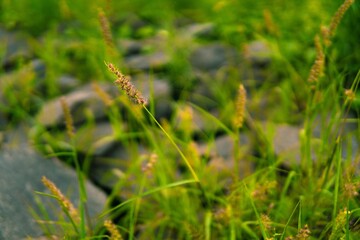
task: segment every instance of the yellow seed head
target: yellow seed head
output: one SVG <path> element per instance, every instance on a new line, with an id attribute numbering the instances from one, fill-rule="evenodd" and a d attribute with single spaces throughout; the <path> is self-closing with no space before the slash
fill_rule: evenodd
<path id="1" fill-rule="evenodd" d="M 305 240 L 310 239 L 310 237 L 311 231 L 309 229 L 307 224 L 302 228 L 301 228 L 296 236 L 296 239 L 299 240 Z"/>
<path id="2" fill-rule="evenodd" d="M 154 166 L 156 163 L 158 159 L 158 155 L 154 153 L 153 152 L 150 156 L 148 161 L 144 167 L 143 165 L 142 171 L 149 176 L 151 176 L 154 168 Z"/>
<path id="3" fill-rule="evenodd" d="M 113 49 L 115 49 L 113 40 L 111 30 L 110 24 L 103 10 L 99 8 L 98 13 L 98 17 L 102 33 L 103 37 L 105 43 L 107 48 L 106 47 L 107 52 L 114 55 L 115 52 L 117 52 Z"/>
<path id="4" fill-rule="evenodd" d="M 350 199 L 351 199 L 359 195 L 358 190 L 359 192 L 360 184 L 359 182 L 357 183 L 348 182 L 344 184 L 344 192 L 345 198 Z"/>
<path id="5" fill-rule="evenodd" d="M 63 195 L 61 191 L 57 188 L 55 184 L 44 176 L 43 176 L 41 180 L 45 187 L 49 189 L 52 194 L 54 195 L 61 205 L 69 214 L 73 220 L 78 222 L 80 219 L 77 209 L 74 207 L 70 200 Z"/>
<path id="6" fill-rule="evenodd" d="M 274 23 L 270 10 L 266 9 L 263 11 L 263 15 L 265 23 L 266 30 L 271 34 L 275 36 L 278 35 L 278 29 Z"/>
<path id="7" fill-rule="evenodd" d="M 61 106 L 64 113 L 65 122 L 68 136 L 71 138 L 73 138 L 75 134 L 74 126 L 73 123 L 73 119 L 68 105 L 64 97 L 63 96 L 60 100 Z"/>
<path id="8" fill-rule="evenodd" d="M 243 85 L 241 83 L 238 90 L 238 93 L 235 105 L 236 109 L 236 113 L 235 117 L 234 124 L 236 128 L 241 128 L 243 125 L 245 116 L 246 98 L 246 91 Z"/>
<path id="9" fill-rule="evenodd" d="M 321 44 L 319 36 L 318 35 L 315 37 L 315 41 L 316 55 L 316 59 L 310 71 L 308 82 L 313 85 L 317 83 L 319 79 L 323 74 L 324 67 L 325 63 L 325 57 Z"/>
<path id="10" fill-rule="evenodd" d="M 110 237 L 111 240 L 123 240 L 123 239 L 115 224 L 110 220 L 105 220 L 104 224 L 105 228 L 109 231 L 111 236 Z"/>
<path id="11" fill-rule="evenodd" d="M 344 93 L 345 93 L 346 99 L 346 101 L 350 102 L 354 101 L 354 100 L 356 96 L 354 92 L 350 89 L 346 89 Z"/>
<path id="12" fill-rule="evenodd" d="M 113 102 L 113 101 L 110 95 L 101 88 L 97 83 L 93 82 L 92 85 L 92 87 L 93 89 L 104 103 L 107 106 L 111 106 Z"/>
<path id="13" fill-rule="evenodd" d="M 349 8 L 355 1 L 353 0 L 345 0 L 344 2 L 339 8 L 332 18 L 329 29 L 329 35 L 332 36 L 335 34 L 336 29 L 339 24 L 345 13 Z"/>
<path id="14" fill-rule="evenodd" d="M 125 92 L 131 99 L 135 101 L 135 103 L 142 105 L 146 105 L 147 104 L 147 100 L 143 97 L 140 91 L 139 91 L 131 84 L 130 79 L 130 78 L 122 74 L 113 64 L 109 63 L 110 64 L 105 63 L 108 68 L 117 78 L 117 80 L 115 80 L 115 84 Z"/>
<path id="15" fill-rule="evenodd" d="M 272 230 L 271 222 L 272 224 L 272 222 L 269 216 L 265 214 L 261 214 L 260 218 L 263 225 L 267 230 L 268 231 Z"/>
<path id="16" fill-rule="evenodd" d="M 252 191 L 251 196 L 255 199 L 257 200 L 264 201 L 268 198 L 269 194 L 273 188 L 274 189 L 277 185 L 277 182 L 275 181 L 266 181 L 266 182 L 262 184 L 258 184 L 254 190 Z"/>
<path id="17" fill-rule="evenodd" d="M 346 223 L 347 215 L 351 213 L 348 210 L 347 212 L 347 208 L 342 209 L 344 210 L 340 210 L 339 214 L 336 217 L 335 221 L 334 221 L 332 230 L 331 234 L 329 238 L 330 240 L 341 239 L 341 238 L 344 234 L 343 233 L 343 229 Z"/>

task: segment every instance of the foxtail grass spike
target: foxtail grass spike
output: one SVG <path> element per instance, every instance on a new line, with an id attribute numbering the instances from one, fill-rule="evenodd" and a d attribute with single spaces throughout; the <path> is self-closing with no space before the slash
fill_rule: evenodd
<path id="1" fill-rule="evenodd" d="M 109 231 L 110 235 L 111 235 L 109 239 L 112 240 L 123 240 L 123 239 L 115 224 L 110 220 L 105 220 L 104 224 L 105 228 Z"/>
<path id="2" fill-rule="evenodd" d="M 333 16 L 329 27 L 322 27 L 321 31 L 322 33 L 324 43 L 326 46 L 330 46 L 331 44 L 331 39 L 335 33 L 338 26 L 345 13 L 355 1 L 356 0 L 345 0 L 343 4 L 339 7 L 337 11 Z"/>
<path id="3" fill-rule="evenodd" d="M 113 64 L 109 63 L 105 63 L 109 70 L 109 71 L 113 73 L 117 78 L 115 81 L 115 84 L 124 91 L 125 91 L 126 95 L 127 95 L 138 104 L 142 105 L 146 105 L 147 104 L 147 100 L 142 96 L 141 92 L 134 87 L 130 81 L 130 77 L 123 75 Z"/>
<path id="4" fill-rule="evenodd" d="M 64 113 L 65 122 L 66 126 L 67 133 L 70 138 L 72 139 L 74 137 L 75 133 L 74 127 L 73 120 L 70 110 L 70 109 L 64 97 L 63 96 L 60 100 L 61 106 Z"/>
<path id="5" fill-rule="evenodd" d="M 240 84 L 238 91 L 238 93 L 235 105 L 236 109 L 236 114 L 234 122 L 235 126 L 235 127 L 240 128 L 242 127 L 244 122 L 245 116 L 246 97 L 246 91 L 243 85 L 244 84 Z"/>
<path id="6" fill-rule="evenodd" d="M 308 82 L 313 85 L 315 85 L 323 74 L 325 62 L 325 55 L 322 48 L 320 40 L 320 37 L 317 35 L 315 38 L 314 43 L 315 41 L 316 55 L 316 59 L 310 71 L 309 77 L 308 78 Z"/>
<path id="7" fill-rule="evenodd" d="M 69 199 L 65 197 L 62 193 L 53 182 L 48 179 L 44 176 L 43 176 L 41 180 L 45 187 L 49 189 L 52 194 L 56 197 L 59 202 L 68 212 L 73 220 L 78 221 L 80 220 L 79 214 L 77 210 L 73 205 Z"/>
<path id="8" fill-rule="evenodd" d="M 113 104 L 113 100 L 110 95 L 101 88 L 97 83 L 93 82 L 92 85 L 92 87 L 96 94 L 98 95 L 105 105 L 109 107 L 110 106 Z"/>

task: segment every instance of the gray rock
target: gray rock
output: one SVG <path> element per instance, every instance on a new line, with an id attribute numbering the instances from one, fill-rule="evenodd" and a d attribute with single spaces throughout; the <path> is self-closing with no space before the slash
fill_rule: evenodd
<path id="1" fill-rule="evenodd" d="M 249 139 L 247 135 L 241 133 L 238 144 L 235 143 L 233 138 L 227 135 L 220 136 L 215 139 L 213 143 L 208 143 L 199 145 L 199 151 L 200 155 L 204 157 L 209 159 L 208 166 L 207 168 L 211 169 L 212 172 L 219 175 L 220 179 L 225 180 L 225 179 L 230 180 L 230 178 L 236 174 L 235 171 L 235 159 L 236 159 L 239 168 L 237 171 L 239 177 L 243 178 L 249 175 L 254 171 L 255 167 L 254 162 L 250 161 L 249 157 L 252 147 Z M 234 147 L 236 146 L 239 155 L 235 158 L 234 156 L 235 151 Z"/>
<path id="2" fill-rule="evenodd" d="M 8 119 L 4 112 L 0 111 L 0 131 L 5 130 L 8 124 Z M 1 97 L 0 100 L 1 102 Z"/>
<path id="3" fill-rule="evenodd" d="M 300 142 L 300 132 L 302 128 L 298 126 L 293 126 L 286 124 L 281 124 L 276 126 L 273 139 L 274 153 L 280 158 L 284 160 L 289 164 L 300 163 L 301 158 L 300 149 L 301 149 Z"/>
<path id="4" fill-rule="evenodd" d="M 1 224 L 0 239 L 22 239 L 29 236 L 34 237 L 38 237 L 44 234 L 39 224 L 35 221 L 34 217 L 30 214 L 29 209 L 34 210 L 44 220 L 48 220 L 39 212 L 39 203 L 34 198 L 40 199 L 42 205 L 50 217 L 57 216 L 57 212 L 62 210 L 56 200 L 35 194 L 34 191 L 49 193 L 49 191 L 45 188 L 41 182 L 41 177 L 46 176 L 49 180 L 53 181 L 62 192 L 69 197 L 74 205 L 77 206 L 79 201 L 79 197 L 76 172 L 55 159 L 45 159 L 23 144 L 21 147 L 3 147 L 0 153 L 0 173 L 1 177 L 0 184 L 0 222 Z M 93 218 L 103 210 L 106 200 L 105 194 L 89 182 L 86 182 L 86 187 L 88 199 L 87 204 L 90 216 Z M 53 206 L 59 206 L 56 210 Z"/>
<path id="5" fill-rule="evenodd" d="M 356 159 L 359 154 L 359 146 L 360 138 L 358 120 L 356 115 L 349 113 L 346 120 L 340 128 L 336 128 L 340 126 L 334 125 L 335 121 L 330 115 L 322 117 L 320 115 L 315 118 L 313 125 L 313 136 L 316 138 L 321 139 L 323 134 L 328 134 L 328 146 L 334 146 L 334 142 L 337 136 L 336 134 L 341 134 L 342 158 L 347 159 Z M 331 132 L 329 135 L 329 130 Z"/>
<path id="6" fill-rule="evenodd" d="M 166 65 L 168 65 L 171 59 L 170 56 L 163 52 L 156 52 L 151 54 L 143 55 L 133 55 L 126 58 L 125 57 L 125 62 L 127 66 L 130 70 L 134 72 L 151 70 L 155 71 L 163 69 Z"/>
<path id="7" fill-rule="evenodd" d="M 154 76 L 147 74 L 139 74 L 134 76 L 132 80 L 134 84 L 141 92 L 145 98 L 146 98 L 150 101 L 153 101 L 155 109 L 155 117 L 159 119 L 169 117 L 172 111 L 171 103 L 172 99 L 172 90 L 168 80 L 158 78 Z"/>
<path id="8" fill-rule="evenodd" d="M 68 94 L 63 96 L 65 100 L 69 107 L 75 125 L 85 121 L 86 117 L 86 111 L 90 111 L 96 119 L 102 118 L 106 115 L 105 110 L 105 105 L 97 93 L 92 89 L 90 85 L 86 85 Z M 46 103 L 38 114 L 37 119 L 43 126 L 50 127 L 60 125 L 64 125 L 64 114 L 60 102 L 60 97 Z M 100 86 L 105 90 L 103 91 L 108 91 L 112 88 L 116 90 L 115 86 L 110 84 L 106 85 L 105 84 Z"/>
<path id="9" fill-rule="evenodd" d="M 27 37 L 20 34 L 19 33 L 9 32 L 3 29 L 0 29 L 0 44 L 1 46 L 5 46 L 5 54 L 2 59 L 1 62 L 1 66 L 7 68 L 9 68 L 17 62 L 18 60 L 23 59 L 29 59 L 32 54 L 30 47 L 29 43 L 28 45 Z"/>
<path id="10" fill-rule="evenodd" d="M 140 41 L 133 40 L 129 39 L 121 39 L 117 41 L 117 45 L 120 50 L 124 56 L 128 56 L 140 54 L 143 49 L 143 43 Z"/>
<path id="11" fill-rule="evenodd" d="M 149 154 L 149 152 L 146 147 L 138 143 L 125 146 L 119 142 L 114 144 L 111 150 L 104 156 L 99 157 L 95 157 L 92 163 L 90 171 L 90 178 L 100 186 L 106 189 L 113 190 L 115 186 L 119 187 L 118 183 L 122 182 L 122 187 L 119 193 L 121 198 L 126 199 L 131 198 L 134 192 L 136 192 L 139 182 L 134 179 L 128 175 L 132 173 L 126 173 L 128 169 L 133 168 L 135 164 L 139 161 L 139 158 L 143 158 Z M 141 165 L 136 165 L 140 168 L 141 168 Z"/>
<path id="12" fill-rule="evenodd" d="M 31 80 L 36 79 L 38 81 L 43 79 L 45 75 L 45 65 L 42 60 L 36 59 L 24 66 L 19 69 L 9 72 L 5 74 L 0 77 L 0 89 L 3 91 L 0 91 L 0 97 L 7 89 L 8 88 L 23 88 L 24 83 L 24 79 L 26 76 L 30 76 L 28 81 L 33 81 Z M 36 85 L 36 90 L 39 90 L 38 86 L 42 85 L 44 83 L 41 81 L 40 82 L 36 82 L 35 87 Z M 29 82 L 26 83 L 29 84 Z"/>
<path id="13" fill-rule="evenodd" d="M 196 23 L 184 27 L 179 30 L 180 34 L 180 37 L 187 39 L 200 38 L 208 38 L 212 36 L 214 32 L 214 24 L 212 23 Z"/>
<path id="14" fill-rule="evenodd" d="M 58 87 L 59 85 L 60 92 L 65 93 L 69 92 L 74 89 L 80 86 L 80 81 L 74 77 L 67 75 L 61 75 L 57 81 L 56 80 Z"/>
<path id="15" fill-rule="evenodd" d="M 89 127 L 82 129 L 81 133 L 77 132 L 76 138 L 78 139 L 77 144 L 79 151 L 87 154 L 90 150 L 95 155 L 104 155 L 110 150 L 114 143 L 115 139 L 115 135 L 114 130 L 112 126 L 109 122 L 99 122 L 94 126 Z"/>
<path id="16" fill-rule="evenodd" d="M 208 71 L 212 70 L 214 71 L 218 70 L 222 67 L 227 66 L 236 66 L 239 62 L 239 56 L 236 49 L 232 48 L 219 43 L 216 43 L 207 45 L 198 48 L 193 51 L 190 57 L 191 64 L 195 69 L 203 71 Z"/>
<path id="17" fill-rule="evenodd" d="M 171 88 L 169 82 L 165 79 L 161 79 L 151 75 L 147 74 L 139 74 L 132 77 L 132 81 L 137 88 L 141 92 L 143 96 L 149 99 L 152 96 L 154 100 L 159 99 L 170 98 L 171 96 Z"/>
<path id="18" fill-rule="evenodd" d="M 273 54 L 271 50 L 267 44 L 263 41 L 255 41 L 245 45 L 243 53 L 244 55 L 245 60 L 249 62 L 251 66 L 262 67 L 266 66 L 271 62 L 271 58 Z"/>

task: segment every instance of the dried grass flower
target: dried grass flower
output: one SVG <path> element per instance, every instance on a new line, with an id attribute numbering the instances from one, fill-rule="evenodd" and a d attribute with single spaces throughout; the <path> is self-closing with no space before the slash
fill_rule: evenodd
<path id="1" fill-rule="evenodd" d="M 313 85 L 317 83 L 319 79 L 323 74 L 325 62 L 325 55 L 322 48 L 320 40 L 320 37 L 317 35 L 315 38 L 314 43 L 315 41 L 316 55 L 316 59 L 310 71 L 309 77 L 308 78 L 308 82 Z"/>
<path id="2" fill-rule="evenodd" d="M 147 100 L 143 97 L 141 92 L 134 87 L 130 81 L 130 77 L 123 75 L 113 64 L 109 63 L 105 63 L 108 68 L 117 78 L 114 83 L 125 92 L 131 99 L 135 101 L 135 103 L 142 105 L 146 105 L 147 104 Z"/>
<path id="3" fill-rule="evenodd" d="M 110 220 L 105 220 L 104 223 L 105 228 L 109 231 L 110 235 L 111 235 L 109 239 L 114 240 L 123 240 L 123 239 L 115 224 Z"/>
<path id="4" fill-rule="evenodd" d="M 75 135 L 75 131 L 74 128 L 73 119 L 70 110 L 69 106 L 66 101 L 65 98 L 66 97 L 61 97 L 60 100 L 61 106 L 64 113 L 65 122 L 66 126 L 67 133 L 71 140 Z"/>
<path id="5" fill-rule="evenodd" d="M 235 104 L 236 111 L 235 115 L 234 124 L 236 128 L 241 128 L 243 125 L 245 117 L 246 98 L 246 91 L 244 86 L 242 85 L 241 83 L 238 89 L 238 93 Z"/>
<path id="6" fill-rule="evenodd" d="M 52 194 L 54 195 L 61 205 L 69 214 L 72 219 L 77 222 L 80 220 L 79 214 L 77 210 L 68 198 L 63 195 L 62 193 L 53 182 L 48 179 L 44 176 L 43 176 L 41 180 L 45 187 L 49 189 Z"/>

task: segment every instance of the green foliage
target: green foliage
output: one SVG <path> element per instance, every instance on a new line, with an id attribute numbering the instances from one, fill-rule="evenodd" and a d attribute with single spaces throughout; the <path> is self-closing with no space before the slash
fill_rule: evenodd
<path id="1" fill-rule="evenodd" d="M 183 125 L 179 128 L 176 120 L 156 120 L 151 108 L 135 106 L 121 95 L 106 110 L 108 118 L 116 133 L 113 137 L 129 150 L 131 158 L 109 194 L 106 208 L 92 226 L 88 226 L 85 211 L 86 200 L 92 198 L 84 190 L 84 176 L 91 164 L 91 158 L 81 163 L 76 151 L 76 140 L 65 144 L 69 151 L 59 146 L 67 140 L 57 138 L 56 130 L 48 130 L 38 126 L 33 141 L 47 154 L 69 158 L 76 166 L 81 192 L 80 216 L 78 238 L 106 236 L 102 223 L 105 218 L 113 218 L 125 239 L 283 239 L 292 235 L 294 239 L 310 239 L 309 234 L 318 239 L 341 238 L 356 239 L 356 218 L 360 205 L 356 197 L 359 180 L 353 172 L 356 161 L 350 157 L 343 159 L 340 133 L 344 128 L 352 103 L 358 104 L 359 65 L 360 51 L 353 50 L 358 43 L 359 25 L 359 1 L 349 9 L 340 25 L 330 47 L 323 46 L 325 58 L 324 70 L 313 84 L 306 81 L 318 53 L 314 45 L 314 35 L 320 34 L 320 27 L 328 24 L 342 1 L 302 1 L 268 0 L 174 1 L 165 0 L 89 1 L 82 0 L 18 1 L 2 0 L 0 17 L 6 28 L 24 31 L 35 36 L 41 36 L 41 41 L 32 40 L 33 52 L 46 64 L 45 91 L 41 95 L 37 89 L 37 79 L 31 71 L 15 71 L 0 84 L 4 101 L 0 106 L 1 111 L 14 115 L 14 119 L 32 119 L 38 103 L 60 95 L 56 80 L 63 73 L 72 74 L 84 82 L 110 78 L 103 63 L 111 58 L 116 66 L 124 60 L 116 40 L 129 38 L 144 39 L 165 32 L 169 36 L 164 48 L 171 57 L 171 62 L 161 74 L 169 78 L 178 101 L 173 107 Z M 234 102 L 236 90 L 244 75 L 238 68 L 222 69 L 219 74 L 229 75 L 226 82 L 217 82 L 217 76 L 209 78 L 209 88 L 214 98 L 203 101 L 213 102 L 218 108 L 217 116 L 200 106 L 186 102 L 196 83 L 195 75 L 188 60 L 189 54 L 186 43 L 177 38 L 176 26 L 184 24 L 180 21 L 214 22 L 217 41 L 229 44 L 242 52 L 252 40 L 264 40 L 273 52 L 264 83 L 260 86 L 250 86 L 248 109 L 257 119 L 268 121 L 267 128 L 247 114 L 245 129 L 237 129 L 231 125 L 235 112 Z M 301 123 L 298 163 L 284 167 L 285 160 L 274 154 L 271 127 L 275 123 Z M 213 153 L 217 132 L 224 133 L 233 145 L 239 144 L 239 132 L 250 132 L 254 137 L 249 141 L 257 152 L 249 154 L 243 145 L 228 154 L 234 165 L 230 167 Z M 195 111 L 215 126 L 215 130 L 199 134 L 194 131 L 194 121 L 189 116 Z M 111 33 L 115 40 L 110 51 L 98 19 L 99 8 L 104 12 L 110 23 Z M 142 155 L 136 150 L 139 143 L 147 145 L 152 153 Z M 65 216 L 57 225 L 70 225 Z M 246 169 L 248 162 L 255 163 L 254 169 Z M 150 161 L 152 154 L 157 156 L 156 164 Z M 262 108 L 263 99 L 270 107 Z M 350 93 L 345 88 L 356 94 L 353 100 Z M 50 228 L 49 235 L 57 233 Z"/>
<path id="2" fill-rule="evenodd" d="M 44 32 L 47 28 L 60 19 L 59 5 L 59 1 L 55 0 L 44 1 L 40 0 L 36 0 L 32 1 L 24 0 L 15 1 L 7 0 L 2 0 L 0 6 L 1 12 L 0 17 L 5 26 L 11 28 L 20 28 L 30 32 L 35 35 L 38 35 Z"/>

